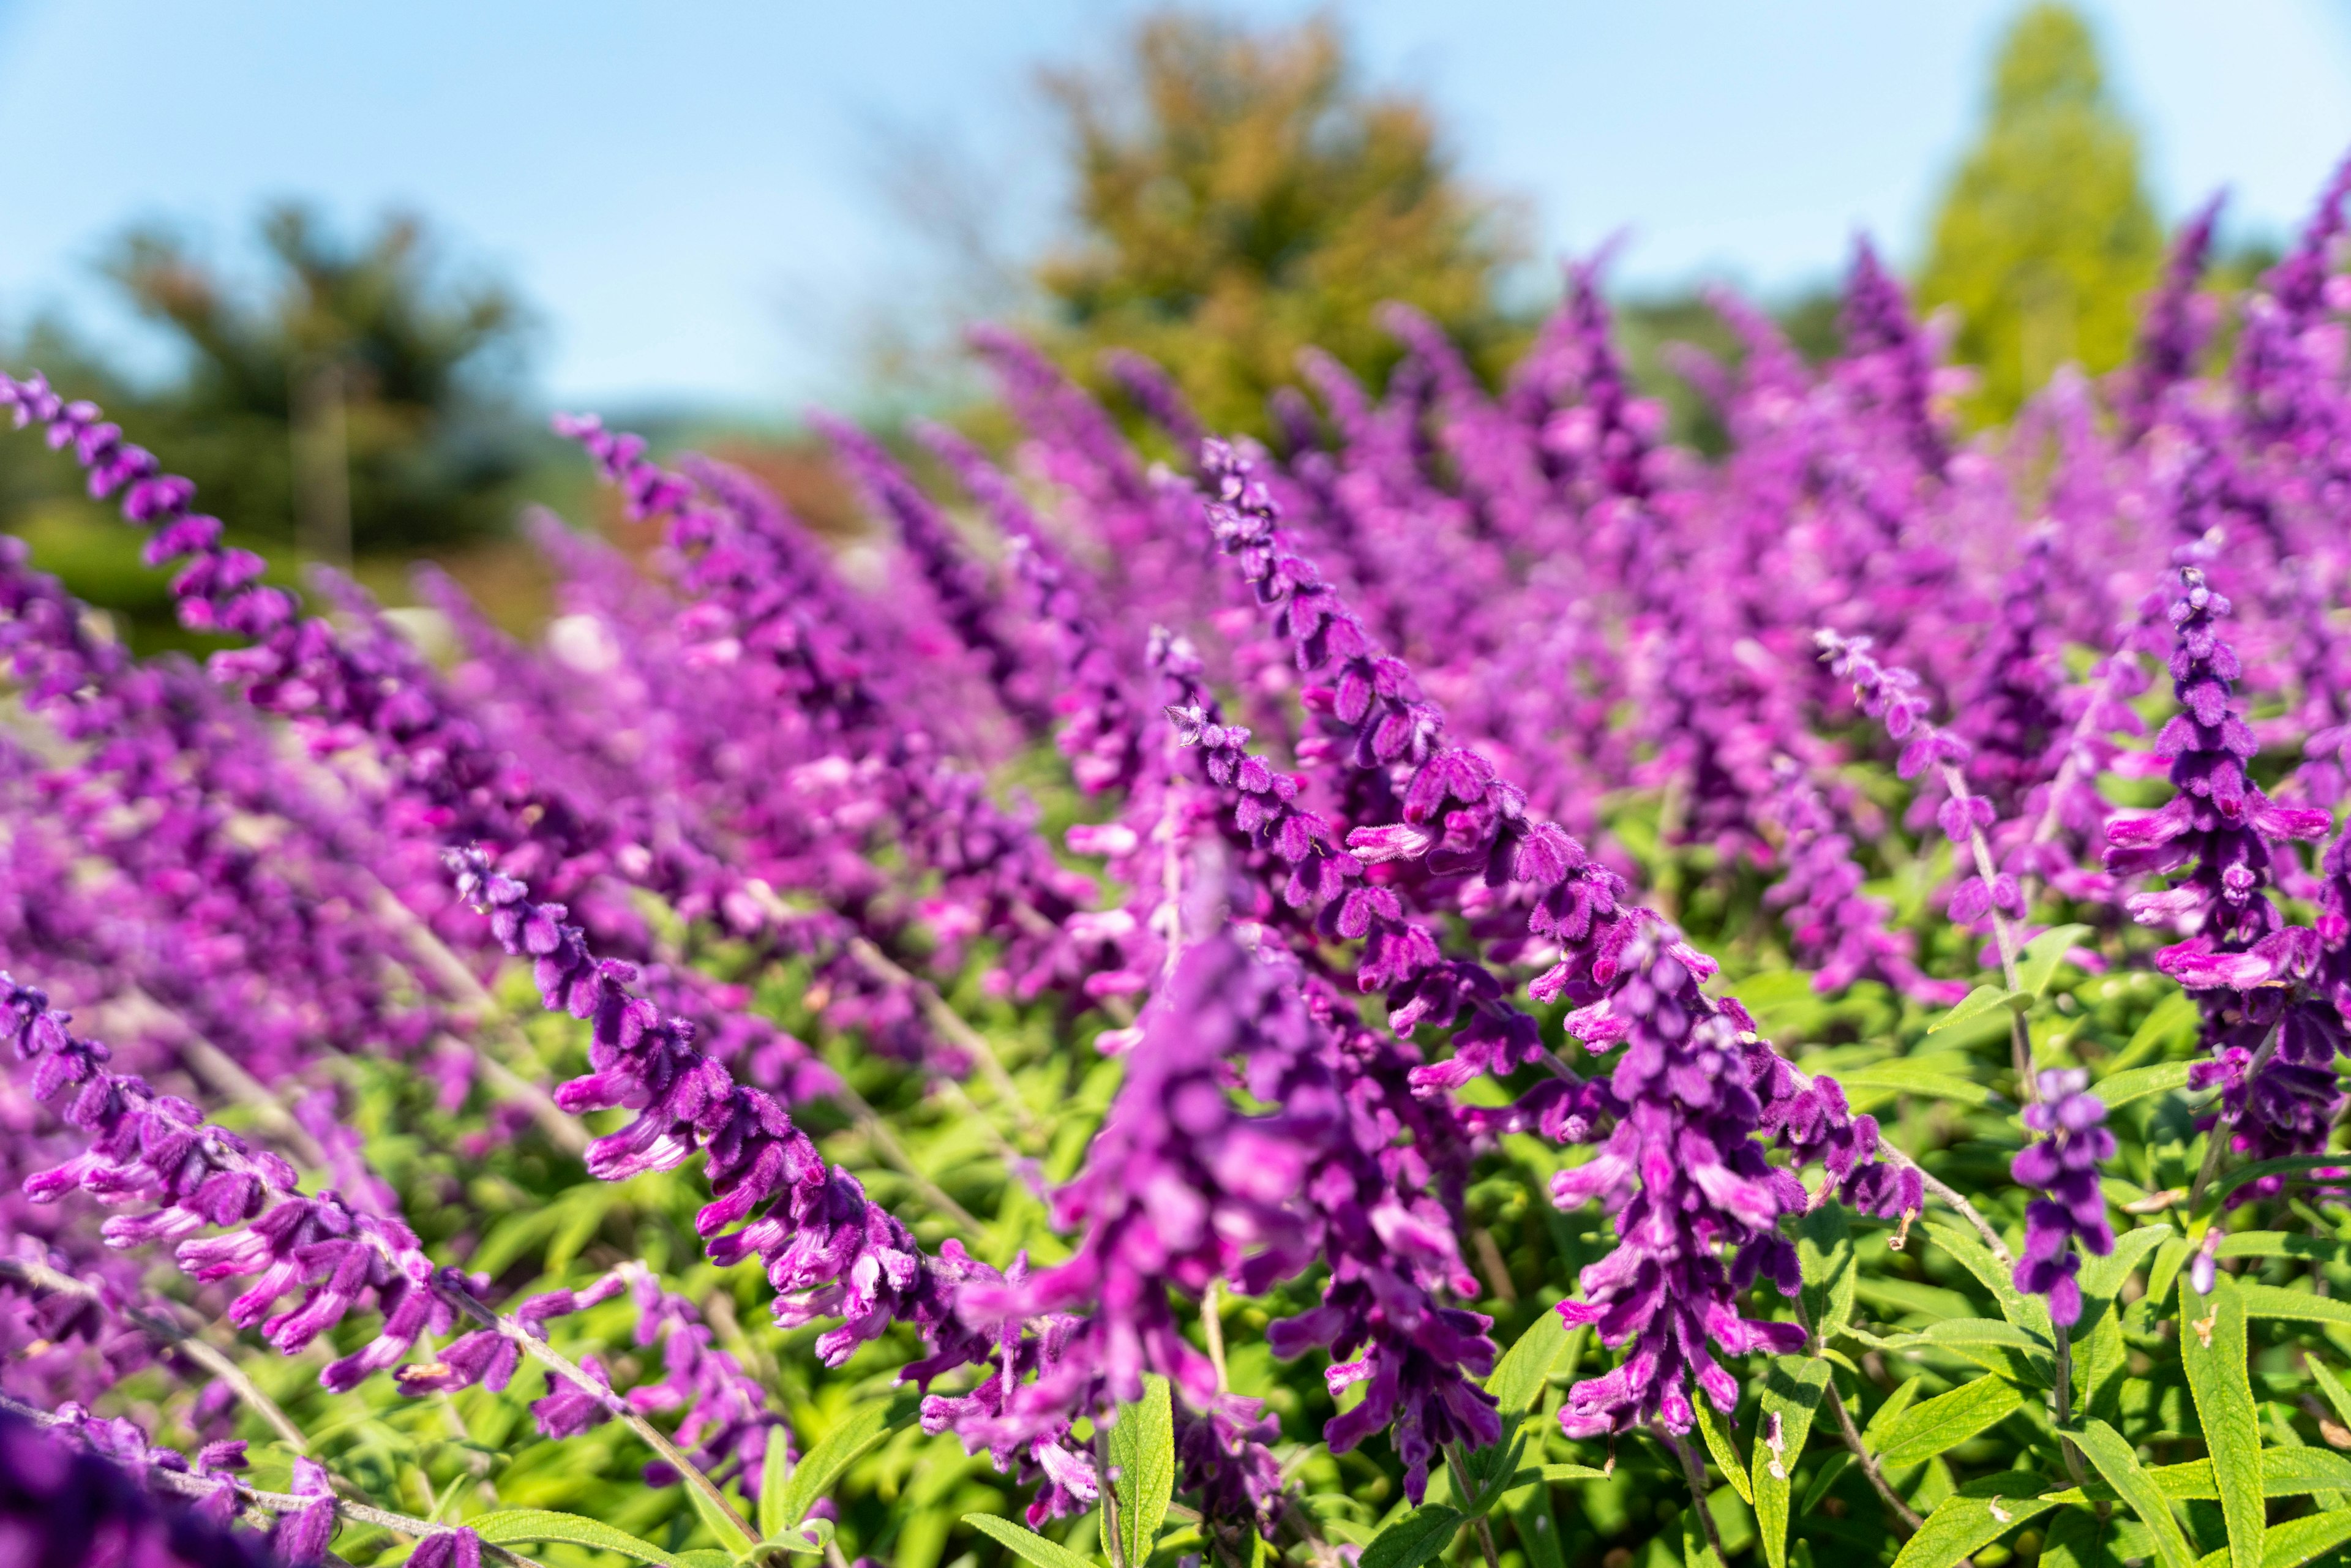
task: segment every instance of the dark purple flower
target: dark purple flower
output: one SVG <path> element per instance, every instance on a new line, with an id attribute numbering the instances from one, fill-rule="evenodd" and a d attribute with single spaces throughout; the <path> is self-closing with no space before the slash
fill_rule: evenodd
<path id="1" fill-rule="evenodd" d="M 2017 1290 L 2047 1297 L 2051 1320 L 2061 1330 L 2069 1329 L 2081 1316 L 2082 1300 L 2076 1278 L 2082 1261 L 2074 1243 L 2095 1257 L 2110 1253 L 2115 1244 L 2099 1184 L 2098 1164 L 2115 1155 L 2116 1140 L 2105 1127 L 2105 1105 L 2087 1091 L 2088 1074 L 2077 1070 L 2043 1070 L 2039 1076 L 2039 1101 L 2022 1112 L 2027 1127 L 2043 1136 L 2024 1148 L 2011 1162 L 2011 1176 L 2019 1184 L 2043 1192 L 2027 1206 L 2025 1243 L 2013 1272 Z"/>

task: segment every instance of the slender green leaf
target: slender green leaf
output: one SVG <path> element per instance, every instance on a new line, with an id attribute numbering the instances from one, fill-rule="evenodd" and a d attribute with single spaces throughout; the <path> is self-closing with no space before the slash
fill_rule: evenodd
<path id="1" fill-rule="evenodd" d="M 2147 1255 L 2174 1235 L 2169 1224 L 2157 1223 L 2125 1231 L 2116 1237 L 2113 1250 L 2105 1256 L 2088 1259 L 2077 1279 L 2086 1313 L 2093 1302 L 2111 1300 Z"/>
<path id="2" fill-rule="evenodd" d="M 2002 1264 L 1973 1232 L 1942 1219 L 1928 1220 L 1926 1229 L 1934 1243 L 1964 1267 L 1993 1298 L 2007 1322 L 2037 1336 L 2044 1345 L 2053 1343 L 2046 1302 L 2042 1297 L 2022 1293 L 2014 1287 L 2012 1267 Z"/>
<path id="3" fill-rule="evenodd" d="M 2011 991 L 2000 986 L 1986 985 L 1978 987 L 1950 1010 L 1930 1024 L 1927 1032 L 1932 1034 L 1984 1017 L 1998 1008 L 2017 1006 L 2030 1000 L 2022 991 Z"/>
<path id="4" fill-rule="evenodd" d="M 1467 1517 L 1458 1510 L 1443 1504 L 1425 1503 L 1383 1529 L 1361 1554 L 1358 1568 L 1417 1568 L 1443 1553 Z"/>
<path id="5" fill-rule="evenodd" d="M 684 1568 L 736 1568 L 737 1560 L 733 1554 L 714 1549 L 704 1548 L 688 1550 L 674 1554 L 674 1561 Z"/>
<path id="6" fill-rule="evenodd" d="M 2261 1451 L 2262 1492 L 2266 1499 L 2302 1495 L 2351 1487 L 2351 1458 L 2322 1448 L 2271 1448 Z M 2144 1469 L 2164 1496 L 2174 1500 L 2220 1500 L 2220 1493 L 2210 1458 Z M 2051 1500 L 2063 1503 L 2112 1502 L 2119 1499 L 2113 1488 L 2095 1479 L 2087 1486 L 2049 1493 Z"/>
<path id="7" fill-rule="evenodd" d="M 1540 1467 L 1541 1478 L 1547 1482 L 1573 1482 L 1610 1479 L 1610 1472 L 1600 1468 L 1567 1463 L 1551 1463 Z"/>
<path id="8" fill-rule="evenodd" d="M 2220 1495 L 2232 1568 L 2258 1568 L 2265 1523 L 2259 1426 L 2249 1373 L 2245 1309 L 2233 1278 L 2224 1273 L 2215 1276 L 2213 1294 L 2200 1297 L 2183 1290 L 2179 1337 L 2182 1358 Z"/>
<path id="9" fill-rule="evenodd" d="M 1698 1511 L 1698 1504 L 1694 1503 L 1681 1511 L 1680 1522 L 1685 1568 L 1724 1568 L 1719 1556 L 1715 1551 Z"/>
<path id="10" fill-rule="evenodd" d="M 1809 1517 L 1828 1495 L 1851 1463 L 1853 1456 L 1847 1450 L 1838 1449 L 1830 1453 L 1818 1467 L 1814 1477 L 1797 1508 L 1797 1518 Z"/>
<path id="11" fill-rule="evenodd" d="M 888 1399 L 872 1401 L 851 1412 L 806 1454 L 793 1469 L 775 1511 L 786 1529 L 799 1525 L 810 1507 L 830 1490 L 860 1458 L 895 1431 L 912 1424 L 919 1414 L 919 1396 L 911 1389 L 901 1389 Z"/>
<path id="12" fill-rule="evenodd" d="M 1703 1396 L 1692 1401 L 1698 1425 L 1708 1450 L 1725 1479 L 1742 1500 L 1752 1505 L 1753 1497 L 1746 1463 L 1740 1458 L 1734 1437 L 1723 1417 Z"/>
<path id="13" fill-rule="evenodd" d="M 1987 1375 L 1951 1392 L 1914 1406 L 1888 1429 L 1878 1450 L 1886 1465 L 1898 1468 L 1922 1463 L 1998 1424 L 2019 1408 L 2023 1401 L 2015 1387 L 1998 1375 Z"/>
<path id="14" fill-rule="evenodd" d="M 1882 1447 L 1886 1435 L 1914 1404 L 1923 1378 L 1915 1375 L 1900 1385 L 1882 1403 L 1863 1431 L 1864 1444 L 1874 1454 Z"/>
<path id="15" fill-rule="evenodd" d="M 2036 1000 L 2044 996 L 2058 967 L 2068 951 L 2079 944 L 2081 938 L 2092 934 L 2092 927 L 2081 925 L 2056 925 L 2035 936 L 2020 952 L 2018 965 L 2020 988 Z"/>
<path id="16" fill-rule="evenodd" d="M 1106 1438 L 1110 1462 L 1116 1473 L 1117 1528 L 1125 1563 L 1138 1565 L 1147 1563 L 1172 1496 L 1176 1476 L 1176 1452 L 1169 1384 L 1162 1375 L 1145 1374 L 1144 1396 L 1140 1402 L 1121 1406 Z"/>
<path id="17" fill-rule="evenodd" d="M 785 1516 L 784 1506 L 792 1466 L 789 1445 L 777 1434 L 771 1433 L 764 1452 L 757 1522 L 764 1538 L 775 1536 L 798 1521 Z"/>
<path id="18" fill-rule="evenodd" d="M 2078 1447 L 2118 1496 L 2150 1531 L 2155 1550 L 2166 1568 L 2189 1568 L 2194 1557 L 2165 1496 L 2137 1460 L 2132 1448 L 2105 1421 L 2088 1421 L 2074 1437 Z"/>
<path id="19" fill-rule="evenodd" d="M 2117 1076 L 2170 1048 L 2187 1046 L 2195 1039 L 2201 1023 L 2200 1010 L 2196 1000 L 2183 990 L 2172 990 L 2154 1007 L 2121 1051 L 2107 1065 L 2108 1076 Z M 2103 1099 L 2103 1079 L 2097 1088 Z"/>
<path id="20" fill-rule="evenodd" d="M 1795 1227 L 1804 1314 L 1817 1344 L 1825 1344 L 1848 1322 L 1854 1307 L 1856 1264 L 1847 1212 L 1842 1204 L 1826 1204 L 1804 1215 Z"/>
<path id="21" fill-rule="evenodd" d="M 1819 1403 L 1830 1385 L 1831 1366 L 1820 1358 L 1798 1355 L 1773 1356 L 1767 1370 L 1761 1401 L 1761 1427 L 1752 1445 L 1750 1497 L 1770 1568 L 1786 1568 L 1792 1477 L 1802 1454 Z"/>
<path id="22" fill-rule="evenodd" d="M 2261 1559 L 2261 1568 L 2296 1568 L 2351 1540 L 2351 1509 L 2342 1509 L 2307 1516 L 2271 1528 L 2265 1532 Z"/>
<path id="23" fill-rule="evenodd" d="M 2351 1427 L 2351 1390 L 2347 1390 L 2333 1370 L 2316 1357 L 2305 1355 L 2304 1364 L 2319 1385 L 2322 1392 L 2335 1413 L 2338 1422 Z"/>
<path id="24" fill-rule="evenodd" d="M 2286 1288 L 2240 1282 L 2237 1288 L 2247 1317 L 2282 1319 L 2318 1322 L 2351 1323 L 2351 1301 L 2317 1295 Z"/>
<path id="25" fill-rule="evenodd" d="M 1892 1568 L 1949 1568 L 2054 1505 L 2050 1500 L 2035 1495 L 2044 1483 L 2039 1477 L 2026 1472 L 2010 1472 L 1969 1482 L 1938 1504 L 1901 1548 Z"/>
<path id="26" fill-rule="evenodd" d="M 750 1552 L 756 1544 L 734 1518 L 698 1486 L 687 1484 L 684 1489 L 696 1513 L 726 1549 L 735 1552 L 738 1557 Z"/>
<path id="27" fill-rule="evenodd" d="M 1969 1079 L 1915 1066 L 1898 1060 L 1875 1064 L 1840 1076 L 1839 1082 L 1854 1104 L 1870 1103 L 1892 1095 L 1949 1100 L 1980 1106 L 1997 1098 L 1991 1090 Z"/>
<path id="28" fill-rule="evenodd" d="M 579 1545 L 617 1553 L 661 1568 L 673 1568 L 680 1560 L 672 1553 L 597 1520 L 565 1512 L 531 1509 L 509 1509 L 479 1515 L 462 1521 L 486 1543 L 504 1545 L 520 1542 L 549 1542 Z"/>
<path id="29" fill-rule="evenodd" d="M 1037 1568 L 1098 1568 L 1093 1562 L 1015 1522 L 995 1515 L 969 1513 L 963 1516 L 963 1522 L 996 1540 Z"/>
<path id="30" fill-rule="evenodd" d="M 2325 1262 L 2341 1262 L 2351 1259 L 2351 1244 L 2332 1238 L 2273 1231 L 2252 1231 L 2231 1234 L 2222 1239 L 2215 1251 L 2218 1258 L 2273 1257 L 2303 1259 Z"/>
<path id="31" fill-rule="evenodd" d="M 2117 1072 L 2099 1081 L 2093 1089 L 2096 1096 L 2110 1111 L 2149 1095 L 2178 1091 L 2186 1088 L 2193 1063 L 2184 1061 L 2158 1063 Z"/>
<path id="32" fill-rule="evenodd" d="M 1487 1383 L 1487 1391 L 1496 1396 L 1505 1426 L 1531 1408 L 1570 1337 L 1570 1331 L 1556 1309 L 1545 1308 L 1504 1354 Z"/>
<path id="33" fill-rule="evenodd" d="M 2351 1183 L 2351 1172 L 2334 1175 L 2316 1174 L 2329 1167 L 2342 1166 L 2345 1162 L 2340 1155 L 2290 1156 L 2257 1162 L 2231 1170 L 2215 1180 L 2207 1190 L 2205 1204 L 2208 1209 L 2241 1186 L 2272 1175 L 2279 1175 L 2322 1185 Z"/>

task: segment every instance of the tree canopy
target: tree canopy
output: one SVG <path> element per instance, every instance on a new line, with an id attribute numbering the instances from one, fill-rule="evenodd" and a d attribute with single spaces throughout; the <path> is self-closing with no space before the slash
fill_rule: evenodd
<path id="1" fill-rule="evenodd" d="M 1267 393 L 1294 378 L 1297 350 L 1315 343 L 1363 374 L 1379 374 L 1398 350 L 1374 321 L 1377 305 L 1395 299 L 1418 307 L 1476 352 L 1508 339 L 1512 326 L 1494 298 L 1498 277 L 1524 252 L 1517 213 L 1459 180 L 1426 106 L 1406 93 L 1364 87 L 1336 28 L 1325 19 L 1270 32 L 1184 14 L 1161 14 L 1140 24 L 1120 68 L 1106 72 L 1057 71 L 1046 79 L 1064 120 L 1074 164 L 1076 234 L 1038 269 L 1061 348 L 1084 371 L 1095 351 L 1113 346 L 1139 350 L 1168 366 L 1213 428 L 1259 428 Z"/>
<path id="2" fill-rule="evenodd" d="M 2120 365 L 2129 350 L 2137 301 L 2155 280 L 2163 238 L 2142 178 L 2137 136 L 2106 89 L 2095 40 L 2084 19 L 2062 4 L 2038 4 L 2024 11 L 2011 26 L 1999 52 L 1981 131 L 1949 183 L 1933 228 L 1930 251 L 1917 287 L 1922 306 L 1955 306 L 1959 318 L 1956 353 L 1982 371 L 1970 411 L 1980 419 L 2003 418 L 2061 362 L 2073 361 L 2095 374 Z"/>

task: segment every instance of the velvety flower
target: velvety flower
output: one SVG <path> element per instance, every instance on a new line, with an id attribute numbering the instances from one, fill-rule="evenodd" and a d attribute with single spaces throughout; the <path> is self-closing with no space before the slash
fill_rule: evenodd
<path id="1" fill-rule="evenodd" d="M 2013 1271 L 2017 1290 L 2046 1297 L 2053 1323 L 2068 1330 L 2081 1318 L 2082 1298 L 2076 1279 L 2082 1260 L 2074 1244 L 2095 1257 L 2112 1251 L 2114 1240 L 2099 1184 L 2098 1166 L 2116 1153 L 2115 1135 L 2105 1128 L 2105 1104 L 2087 1092 L 2088 1075 L 2078 1070 L 2043 1070 L 2039 1076 L 2039 1100 L 2022 1112 L 2027 1128 L 2042 1135 L 2013 1158 L 2010 1171 L 2019 1184 L 2043 1192 L 2027 1205 L 2025 1242 Z"/>
<path id="2" fill-rule="evenodd" d="M 1571 1324 L 1593 1324 L 1603 1343 L 1625 1353 L 1615 1369 L 1572 1386 L 1560 1417 L 1572 1437 L 1622 1432 L 1653 1421 L 1686 1434 L 1696 1421 L 1687 1387 L 1693 1382 L 1727 1415 L 1738 1403 L 1738 1384 L 1707 1347 L 1730 1354 L 1799 1349 L 1806 1338 L 1801 1324 L 1743 1318 L 1737 1300 L 1760 1276 L 1792 1296 L 1799 1286 L 1793 1247 L 1775 1229 L 1781 1215 L 1804 1207 L 1803 1191 L 1787 1173 L 1770 1166 L 1756 1138 L 1762 1109 L 1750 1086 L 1736 1021 L 1708 1004 L 1697 986 L 1708 966 L 1695 964 L 1676 931 L 1646 918 L 1616 956 L 1623 979 L 1607 999 L 1571 1020 L 1572 1030 L 1625 1047 L 1610 1078 L 1613 1093 L 1625 1110 L 1589 1159 L 1553 1177 L 1552 1199 L 1568 1209 L 1597 1198 L 1614 1220 L 1619 1247 L 1580 1275 L 1581 1295 L 1558 1308 Z"/>
<path id="3" fill-rule="evenodd" d="M 14 1413 L 0 1410 L 0 1561 L 42 1568 L 93 1568 L 120 1563 L 149 1568 L 268 1568 L 281 1561 L 252 1536 L 235 1532 L 183 1499 L 158 1497 L 141 1486 L 134 1472 L 69 1435 L 42 1431 Z"/>

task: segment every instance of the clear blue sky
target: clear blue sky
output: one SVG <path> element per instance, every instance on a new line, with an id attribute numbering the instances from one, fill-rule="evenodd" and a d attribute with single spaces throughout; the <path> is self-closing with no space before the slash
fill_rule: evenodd
<path id="1" fill-rule="evenodd" d="M 168 218 L 231 247 L 266 199 L 304 195 L 349 224 L 398 203 L 436 218 L 463 256 L 509 277 L 541 311 L 539 383 L 560 403 L 681 401 L 780 411 L 854 387 L 858 325 L 927 277 L 881 188 L 896 146 L 935 149 L 1015 248 L 1050 233 L 1057 202 L 1052 129 L 1032 89 L 1040 65 L 1103 58 L 1140 6 L 1126 0 L 674 0 L 669 4 L 313 0 L 0 0 L 0 324 L 53 308 L 115 342 L 138 340 L 89 281 L 92 260 L 130 220 Z M 1629 230 L 1617 277 L 1636 286 L 1725 276 L 1769 290 L 1810 281 L 1835 267 L 1856 227 L 1913 256 L 1939 180 L 1966 140 L 2006 0 L 1342 0 L 1371 74 L 1432 97 L 1471 176 L 1527 199 L 1546 247 L 1573 250 Z M 2225 183 L 2241 230 L 2289 231 L 2351 140 L 2351 0 L 2116 0 L 2090 5 L 2119 92 L 2145 129 L 2150 177 L 2167 218 Z M 1298 0 L 1255 0 L 1253 13 L 1301 14 Z"/>

